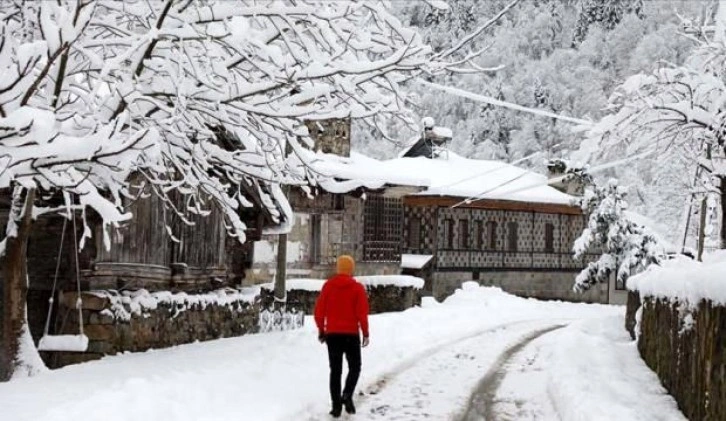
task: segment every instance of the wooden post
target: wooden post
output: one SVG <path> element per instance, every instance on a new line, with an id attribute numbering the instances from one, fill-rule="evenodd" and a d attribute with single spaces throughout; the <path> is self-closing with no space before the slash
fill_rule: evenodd
<path id="1" fill-rule="evenodd" d="M 697 259 L 700 263 L 702 260 L 702 256 L 704 251 L 705 233 L 706 218 L 707 206 L 707 196 L 704 196 L 701 202 L 699 220 L 698 246 Z"/>
<path id="2" fill-rule="evenodd" d="M 719 188 L 720 192 L 721 215 L 720 238 L 720 243 L 719 245 L 721 249 L 726 249 L 726 177 L 721 176 L 720 178 L 719 176 L 720 184 Z"/>
<path id="3" fill-rule="evenodd" d="M 25 192 L 24 199 L 22 192 L 14 193 L 8 223 L 14 218 L 17 225 L 17 231 L 16 236 L 7 238 L 5 252 L 3 259 L 2 331 L 0 337 L 0 381 L 6 381 L 11 378 L 16 367 L 19 345 L 19 341 L 23 327 L 26 322 L 26 300 L 28 287 L 27 268 L 27 246 L 32 224 L 32 211 L 35 194 L 35 189 L 30 189 Z"/>
<path id="4" fill-rule="evenodd" d="M 286 268 L 287 260 L 286 262 L 287 246 L 287 234 L 280 234 L 278 237 L 278 242 L 277 261 L 274 291 L 274 309 L 279 309 L 284 310 L 286 302 L 286 284 L 285 280 L 286 276 Z"/>

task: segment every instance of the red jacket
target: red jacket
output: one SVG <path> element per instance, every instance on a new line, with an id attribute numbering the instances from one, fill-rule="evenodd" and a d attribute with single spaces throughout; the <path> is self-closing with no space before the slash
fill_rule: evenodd
<path id="1" fill-rule="evenodd" d="M 338 274 L 327 280 L 324 285 L 315 305 L 314 318 L 319 331 L 323 333 L 333 333 L 358 334 L 360 329 L 364 337 L 369 337 L 368 322 L 369 306 L 365 287 L 350 276 L 342 274 Z"/>

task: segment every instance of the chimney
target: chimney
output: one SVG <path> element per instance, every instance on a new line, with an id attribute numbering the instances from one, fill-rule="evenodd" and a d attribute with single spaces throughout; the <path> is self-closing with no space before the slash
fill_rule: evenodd
<path id="1" fill-rule="evenodd" d="M 571 167 L 568 161 L 561 159 L 552 159 L 547 163 L 548 173 L 548 185 L 564 193 L 574 196 L 582 196 L 587 185 L 592 184 L 592 177 L 582 168 L 575 168 Z"/>

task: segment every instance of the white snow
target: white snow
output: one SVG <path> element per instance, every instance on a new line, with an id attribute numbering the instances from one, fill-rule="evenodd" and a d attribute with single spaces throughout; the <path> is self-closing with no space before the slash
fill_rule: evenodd
<path id="1" fill-rule="evenodd" d="M 654 372 L 650 370 L 639 356 L 636 345 L 624 329 L 622 316 L 612 316 L 573 323 L 570 327 L 552 334 L 544 348 L 552 354 L 547 360 L 547 391 L 554 404 L 557 415 L 563 420 L 687 420 L 677 408 L 675 400 L 667 394 Z"/>
<path id="2" fill-rule="evenodd" d="M 422 307 L 401 312 L 370 316 L 371 345 L 363 350 L 363 369 L 357 399 L 361 419 L 373 414 L 379 398 L 388 405 L 386 418 L 410 421 L 425 419 L 416 407 L 418 401 L 435 415 L 460 413 L 477 378 L 486 376 L 502 350 L 517 342 L 529 331 L 552 325 L 578 322 L 577 330 L 552 341 L 552 384 L 550 390 L 562 420 L 633 419 L 679 419 L 674 404 L 662 392 L 662 387 L 638 357 L 634 345 L 624 339 L 622 307 L 537 301 L 517 298 L 493 288 L 481 288 L 470 282 L 443 303 L 425 300 Z M 309 318 L 302 329 L 211 341 L 146 352 L 107 357 L 99 361 L 57 369 L 31 378 L 18 379 L 0 385 L 0 405 L 4 419 L 19 421 L 170 419 L 177 421 L 268 420 L 328 419 L 328 365 L 326 348 L 318 343 L 314 324 Z M 636 416 L 623 418 L 606 418 L 607 414 Z M 600 319 L 608 329 L 596 328 Z M 578 325 L 590 319 L 594 324 Z"/>
<path id="3" fill-rule="evenodd" d="M 321 291 L 323 285 L 326 280 L 320 279 L 309 279 L 303 278 L 297 279 L 295 278 L 285 279 L 286 291 L 294 290 L 315 291 Z M 269 290 L 274 290 L 274 283 L 266 283 L 260 285 L 261 288 Z"/>
<path id="4" fill-rule="evenodd" d="M 432 259 L 433 255 L 406 254 L 405 254 L 401 254 L 401 268 L 420 269 L 422 268 Z"/>
<path id="5" fill-rule="evenodd" d="M 641 296 L 649 296 L 683 302 L 692 305 L 696 305 L 702 300 L 706 299 L 722 305 L 726 303 L 726 262 L 723 258 L 706 258 L 704 262 L 699 262 L 684 256 L 676 256 L 675 258 L 663 262 L 660 266 L 652 265 L 644 272 L 628 279 L 628 289 L 640 292 Z"/>
<path id="6" fill-rule="evenodd" d="M 449 151 L 441 157 L 432 159 L 424 157 L 404 157 L 381 161 L 353 152 L 349 158 L 317 153 L 317 159 L 307 158 L 311 168 L 322 176 L 318 181 L 321 187 L 330 192 L 341 193 L 360 187 L 375 189 L 390 185 L 402 186 L 421 187 L 420 195 L 436 195 L 465 198 L 491 199 L 558 204 L 572 204 L 573 197 L 559 191 L 547 184 L 547 177 L 503 162 L 487 160 L 468 159 Z"/>
<path id="7" fill-rule="evenodd" d="M 453 137 L 453 133 L 451 129 L 446 127 L 435 126 L 432 130 L 434 134 L 435 135 L 439 137 L 452 139 L 451 138 Z"/>
<path id="8" fill-rule="evenodd" d="M 191 293 L 179 292 L 175 293 L 167 291 L 150 292 L 144 289 L 133 291 L 90 291 L 89 293 L 109 300 L 110 308 L 102 311 L 117 319 L 127 321 L 131 319 L 132 315 L 143 315 L 161 305 L 170 306 L 173 310 L 172 318 L 194 306 L 205 308 L 209 305 L 230 306 L 236 303 L 253 303 L 259 295 L 259 287 L 252 286 L 238 289 L 226 288 L 204 293 Z"/>
<path id="9" fill-rule="evenodd" d="M 411 287 L 418 289 L 423 288 L 424 282 L 421 278 L 407 275 L 379 275 L 375 276 L 356 276 L 355 279 L 362 284 L 368 286 L 388 286 Z M 286 278 L 286 291 L 295 290 L 320 291 L 325 281 L 324 279 Z M 266 283 L 259 286 L 269 290 L 274 290 L 274 283 Z"/>
<path id="10" fill-rule="evenodd" d="M 89 338 L 85 335 L 44 335 L 40 340 L 37 347 L 39 351 L 56 351 L 79 352 L 85 352 L 88 348 Z"/>

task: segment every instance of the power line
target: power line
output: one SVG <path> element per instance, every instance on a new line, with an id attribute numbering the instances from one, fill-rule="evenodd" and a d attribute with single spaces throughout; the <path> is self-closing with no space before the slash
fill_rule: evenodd
<path id="1" fill-rule="evenodd" d="M 485 95 L 477 94 L 457 88 L 450 87 L 427 81 L 419 78 L 417 80 L 420 84 L 457 96 L 497 106 L 503 107 L 544 117 L 557 119 L 589 128 L 595 124 L 592 121 L 571 117 L 561 115 L 544 110 L 527 107 L 493 98 Z"/>

